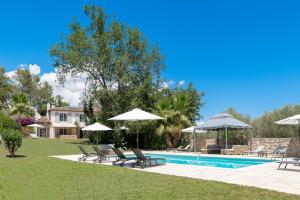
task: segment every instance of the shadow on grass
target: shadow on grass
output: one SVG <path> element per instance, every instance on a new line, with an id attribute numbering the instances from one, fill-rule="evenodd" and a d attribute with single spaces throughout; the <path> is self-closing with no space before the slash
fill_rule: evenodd
<path id="1" fill-rule="evenodd" d="M 16 155 L 14 156 L 6 155 L 6 157 L 14 159 L 12 158 L 26 158 L 28 156 L 22 155 Z"/>
<path id="2" fill-rule="evenodd" d="M 91 145 L 92 143 L 88 140 L 79 140 L 77 141 L 67 141 L 64 143 L 69 144 L 74 144 L 87 145 Z"/>

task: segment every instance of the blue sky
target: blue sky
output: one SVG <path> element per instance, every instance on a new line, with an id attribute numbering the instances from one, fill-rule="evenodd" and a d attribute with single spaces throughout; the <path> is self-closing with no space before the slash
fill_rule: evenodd
<path id="1" fill-rule="evenodd" d="M 300 94 L 299 90 L 300 80 L 300 11 L 300 3 L 296 1 L 254 1 L 233 1 L 213 0 L 209 1 L 155 0 L 142 1 L 138 0 L 107 0 L 102 2 L 105 12 L 128 25 L 139 28 L 152 43 L 158 43 L 166 59 L 166 69 L 163 73 L 165 77 L 176 82 L 183 80 L 187 82 L 193 82 L 198 89 L 205 92 L 205 106 L 200 112 L 205 118 L 234 106 L 238 111 L 255 117 L 263 113 L 287 104 L 295 104 L 300 102 Z M 61 33 L 67 33 L 69 23 L 74 15 L 81 23 L 86 24 L 87 20 L 83 14 L 83 5 L 88 1 L 72 0 L 61 1 L 57 0 L 39 1 L 28 0 L 28 1 L 16 0 L 12 1 L 1 1 L 0 6 L 0 25 L 1 29 L 0 46 L 0 65 L 4 65 L 7 71 L 13 70 L 21 64 L 36 64 L 41 66 L 41 73 L 48 73 L 53 71 L 52 62 L 47 52 L 50 46 L 58 41 Z"/>

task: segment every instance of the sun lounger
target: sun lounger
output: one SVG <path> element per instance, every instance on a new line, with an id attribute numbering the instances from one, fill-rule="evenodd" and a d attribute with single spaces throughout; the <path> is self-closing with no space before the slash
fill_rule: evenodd
<path id="1" fill-rule="evenodd" d="M 282 160 L 286 155 L 287 149 L 288 148 L 280 145 L 278 146 L 273 150 L 271 159 L 274 160 L 275 160 L 281 156 Z"/>
<path id="2" fill-rule="evenodd" d="M 300 166 L 298 165 L 300 165 L 300 161 L 299 161 L 293 160 L 295 161 L 280 161 L 276 163 L 279 163 L 279 165 L 277 169 L 280 170 L 280 169 L 285 170 L 289 164 L 296 165 Z M 282 167 L 281 169 L 281 165 L 284 165 L 283 169 Z"/>
<path id="3" fill-rule="evenodd" d="M 178 151 L 189 151 L 191 146 L 189 145 L 187 145 L 187 146 L 183 148 L 183 147 L 175 149 Z"/>
<path id="4" fill-rule="evenodd" d="M 161 158 L 155 158 L 147 157 L 142 153 L 140 149 L 132 149 L 137 158 L 136 164 L 135 165 L 140 167 L 143 168 L 149 166 L 153 166 L 164 165 L 165 163 L 165 159 Z"/>
<path id="5" fill-rule="evenodd" d="M 98 156 L 96 160 L 96 161 L 101 162 L 105 161 L 106 159 L 107 161 L 106 155 L 102 152 L 100 148 L 96 146 L 93 146 L 94 151 L 95 151 L 97 156 Z"/>
<path id="6" fill-rule="evenodd" d="M 122 166 L 124 166 L 125 162 L 132 160 L 137 160 L 137 157 L 128 157 L 124 155 L 122 151 L 116 148 L 113 148 L 113 150 L 117 156 L 117 157 L 116 161 L 113 161 L 112 164 L 113 166 L 117 165 Z"/>
<path id="7" fill-rule="evenodd" d="M 89 158 L 93 157 L 98 156 L 97 154 L 93 153 L 88 153 L 82 146 L 78 146 L 83 155 L 81 157 L 80 156 L 78 160 L 81 161 L 86 161 L 88 157 Z M 98 158 L 97 158 L 93 160 L 94 162 L 97 161 Z"/>
<path id="8" fill-rule="evenodd" d="M 110 158 L 114 158 L 117 157 L 113 154 L 112 156 L 111 150 L 113 153 L 112 149 L 100 149 L 99 147 L 95 146 L 92 148 L 98 153 L 96 154 L 100 157 L 98 158 L 103 160 L 101 161 L 106 161 L 108 160 L 109 162 Z"/>
<path id="9" fill-rule="evenodd" d="M 259 157 L 260 154 L 265 152 L 264 149 L 265 151 L 265 147 L 263 146 L 258 146 L 254 151 L 248 150 L 249 151 L 245 151 L 241 154 L 244 155 L 249 155 L 257 153 Z"/>

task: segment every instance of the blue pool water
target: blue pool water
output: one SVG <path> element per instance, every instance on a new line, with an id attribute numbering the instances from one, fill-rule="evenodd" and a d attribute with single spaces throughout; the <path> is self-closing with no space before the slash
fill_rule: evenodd
<path id="1" fill-rule="evenodd" d="M 234 169 L 246 167 L 256 165 L 272 162 L 274 162 L 275 161 L 265 159 L 243 158 L 231 158 L 221 157 L 199 156 L 193 156 L 181 155 L 159 154 L 144 154 L 151 157 L 152 158 L 165 158 L 167 163 L 183 164 L 188 165 L 192 165 L 207 166 L 225 168 L 230 168 Z"/>

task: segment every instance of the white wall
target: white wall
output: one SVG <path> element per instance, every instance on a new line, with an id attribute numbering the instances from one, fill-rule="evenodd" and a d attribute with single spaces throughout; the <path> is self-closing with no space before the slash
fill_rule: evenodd
<path id="1" fill-rule="evenodd" d="M 55 138 L 55 127 L 64 127 L 66 128 L 71 127 L 75 127 L 75 122 L 77 122 L 81 128 L 82 127 L 86 126 L 84 122 L 80 122 L 80 115 L 85 113 L 81 112 L 77 112 L 65 111 L 67 112 L 61 111 L 52 111 L 48 114 L 50 114 L 51 127 L 50 128 L 50 135 L 49 133 L 50 138 Z M 59 114 L 61 113 L 66 113 L 67 115 L 67 121 L 59 121 Z"/>

